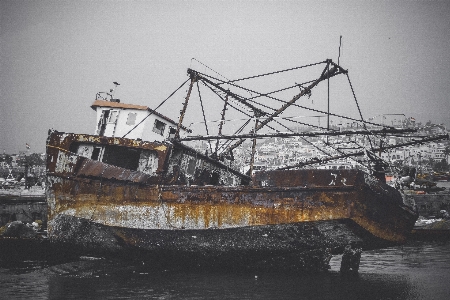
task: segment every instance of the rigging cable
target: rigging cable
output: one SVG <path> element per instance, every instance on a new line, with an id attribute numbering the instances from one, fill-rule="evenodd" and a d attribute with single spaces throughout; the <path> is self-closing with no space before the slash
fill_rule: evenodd
<path id="1" fill-rule="evenodd" d="M 233 82 L 246 79 L 254 78 L 258 77 L 291 70 L 296 69 L 296 68 L 286 70 L 259 75 L 254 76 L 236 80 L 225 82 L 217 78 L 198 72 L 200 74 L 206 77 L 208 77 L 214 80 L 221 81 L 217 84 L 230 84 L 230 85 L 248 92 L 257 94 L 260 96 L 256 96 L 249 98 L 244 98 L 243 100 L 255 103 L 264 106 L 260 103 L 251 100 L 260 97 L 265 97 L 285 104 L 289 101 L 282 100 L 278 98 L 269 95 L 277 92 L 287 90 L 295 87 L 299 84 L 289 87 L 285 88 L 275 91 L 263 94 L 253 90 L 245 88 L 239 85 L 233 84 Z M 361 122 L 367 124 L 378 126 L 384 126 L 377 123 L 369 122 L 364 120 L 360 120 L 345 116 L 336 114 L 330 113 L 316 109 L 311 108 L 296 104 L 297 103 L 292 103 L 291 105 L 296 107 L 315 112 L 337 117 L 357 122 Z M 235 94 L 230 94 L 234 97 L 239 101 L 242 101 L 242 99 L 237 98 Z M 312 80 L 301 84 L 305 84 L 314 82 L 316 80 Z M 351 87 L 355 101 L 356 97 L 353 91 L 352 85 Z M 324 72 L 323 71 L 319 78 L 323 76 Z M 317 65 L 316 63 L 311 65 Z"/>
<path id="2" fill-rule="evenodd" d="M 238 134 L 242 132 L 245 127 L 249 124 L 252 119 L 251 118 L 247 120 L 246 121 L 241 127 L 236 130 L 234 134 Z M 228 144 L 232 142 L 231 138 L 230 140 L 226 140 L 218 149 L 219 150 L 221 150 L 225 147 L 229 145 Z M 221 152 L 222 153 L 224 151 L 221 151 Z"/>
<path id="3" fill-rule="evenodd" d="M 230 104 L 231 103 L 227 104 L 232 108 L 246 116 L 249 117 L 249 121 L 253 118 L 251 115 L 244 111 L 236 107 L 235 106 L 236 103 Z M 206 82 L 200 79 L 205 86 L 207 87 L 223 101 L 225 101 L 221 95 Z M 228 144 L 232 141 L 230 140 L 228 141 L 227 141 L 222 145 L 218 148 L 218 150 L 222 149 L 224 145 L 224 144 Z M 277 131 L 279 131 L 274 128 L 268 125 L 267 126 L 268 128 L 273 130 Z M 247 122 L 243 125 L 245 126 L 249 123 Z M 239 129 L 237 130 L 241 130 L 243 129 Z M 220 79 L 215 79 L 218 80 Z"/>
<path id="4" fill-rule="evenodd" d="M 360 109 L 359 104 L 356 97 L 352 84 L 349 77 L 348 72 L 347 74 L 346 73 L 347 77 L 353 96 L 356 104 L 359 114 L 360 114 L 361 120 L 363 123 L 364 129 L 367 130 L 366 124 L 362 116 L 361 110 Z M 371 149 L 373 149 L 373 145 L 371 140 L 368 135 L 367 135 L 370 145 Z"/>
<path id="5" fill-rule="evenodd" d="M 251 99 L 254 99 L 262 97 L 267 97 L 268 95 L 287 90 L 294 88 L 299 86 L 299 84 L 298 84 L 284 88 L 278 90 L 263 94 L 239 86 L 234 84 L 230 84 L 238 88 L 240 88 L 251 93 L 256 93 L 259 95 L 249 98 L 244 98 L 245 101 L 248 101 L 261 106 L 270 110 L 274 112 L 278 110 L 276 109 L 271 107 L 255 101 Z M 309 124 L 301 122 L 290 120 L 292 122 L 312 127 L 315 127 L 320 129 L 324 129 L 326 128 L 316 126 Z M 305 82 L 301 84 L 300 85 L 306 84 L 314 82 L 314 80 L 310 80 L 312 81 Z M 279 100 L 275 98 L 273 98 L 273 99 L 286 103 L 285 101 Z M 278 132 L 279 131 L 269 126 L 269 128 L 274 130 Z M 266 115 L 269 113 L 265 112 L 263 113 Z M 281 123 L 277 121 L 276 122 L 281 125 Z M 215 80 L 219 80 L 220 79 L 214 78 Z M 292 104 L 296 107 L 298 105 Z M 211 87 L 209 88 L 214 91 Z M 281 126 L 285 127 L 284 125 Z M 254 76 L 257 77 L 259 76 Z"/>
<path id="6" fill-rule="evenodd" d="M 191 61 L 194 60 L 196 61 L 208 69 L 212 71 L 222 77 L 228 80 L 229 80 L 228 78 L 219 73 L 208 66 L 201 62 L 195 58 L 191 58 Z M 203 75 L 205 75 L 199 72 L 198 73 Z"/>
<path id="7" fill-rule="evenodd" d="M 183 83 L 173 92 L 164 100 L 154 109 L 151 109 L 151 112 L 137 124 L 124 135 L 121 137 L 124 138 L 145 120 L 151 115 L 156 112 L 157 109 L 159 108 L 183 86 L 191 79 L 188 79 Z"/>
<path id="8" fill-rule="evenodd" d="M 326 63 L 326 61 L 322 61 L 322 62 L 315 63 L 302 66 L 298 67 L 291 68 L 278 71 L 257 75 L 243 78 L 229 81 L 227 82 L 223 82 L 226 84 L 230 84 L 234 82 L 241 81 L 249 79 L 252 79 L 265 76 L 272 75 L 289 71 L 293 71 L 294 70 L 317 65 L 321 64 Z M 210 77 L 209 76 L 205 74 L 201 74 L 208 77 Z"/>

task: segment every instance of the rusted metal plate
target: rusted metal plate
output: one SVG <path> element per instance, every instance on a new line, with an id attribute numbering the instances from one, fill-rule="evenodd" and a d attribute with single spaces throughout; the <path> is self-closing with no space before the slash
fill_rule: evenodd
<path id="1" fill-rule="evenodd" d="M 297 187 L 301 186 L 308 187 L 324 187 L 329 186 L 340 187 L 360 185 L 364 182 L 364 177 L 361 176 L 362 171 L 354 170 L 277 170 L 272 171 L 256 172 L 253 178 L 253 183 L 255 186 L 268 187 L 276 186 L 277 187 Z"/>

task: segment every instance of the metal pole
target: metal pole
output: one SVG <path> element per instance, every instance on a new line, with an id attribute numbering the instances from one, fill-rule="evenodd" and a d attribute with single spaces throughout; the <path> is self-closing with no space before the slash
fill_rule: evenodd
<path id="1" fill-rule="evenodd" d="M 182 111 L 180 112 L 180 116 L 175 135 L 175 139 L 179 139 L 180 138 L 179 133 L 184 117 L 187 107 L 190 96 L 194 82 L 198 81 L 195 75 L 196 74 L 191 74 L 191 82 L 189 86 L 188 92 L 186 97 L 185 100 Z"/>
<path id="2" fill-rule="evenodd" d="M 225 99 L 224 107 L 223 108 L 222 113 L 221 120 L 219 124 L 219 130 L 218 135 L 221 136 L 222 134 L 222 130 L 225 119 L 225 117 L 228 101 L 228 94 L 227 92 Z M 219 144 L 219 140 L 217 140 L 216 143 L 214 157 L 217 157 L 217 153 Z"/>
<path id="3" fill-rule="evenodd" d="M 327 121 L 327 129 L 329 132 L 330 128 L 329 118 L 330 114 L 330 85 L 329 68 L 329 63 L 328 61 L 327 68 L 327 74 L 328 92 L 328 98 Z"/>
<path id="4" fill-rule="evenodd" d="M 250 164 L 249 176 L 252 176 L 254 164 L 254 159 L 256 148 L 256 138 L 254 138 L 253 141 L 252 148 L 252 152 Z M 255 134 L 256 134 L 256 130 L 258 125 L 258 118 L 256 118 L 255 122 L 255 126 L 253 132 Z"/>
<path id="5" fill-rule="evenodd" d="M 338 65 L 339 65 L 341 50 L 342 38 L 342 34 L 340 37 L 339 51 L 338 60 Z"/>

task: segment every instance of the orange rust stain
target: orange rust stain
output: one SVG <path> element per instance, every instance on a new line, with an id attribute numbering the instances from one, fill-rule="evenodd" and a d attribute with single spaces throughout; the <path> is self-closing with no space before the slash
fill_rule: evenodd
<path id="1" fill-rule="evenodd" d="M 104 184 L 91 184 L 90 181 L 80 182 L 75 186 L 72 182 L 65 181 L 55 184 L 54 188 L 56 201 L 55 213 L 71 208 L 78 212 L 98 209 L 101 204 L 106 209 L 96 212 L 99 216 L 107 218 L 112 216 L 107 207 L 112 204 L 121 205 L 131 205 L 142 208 L 144 218 L 149 217 L 149 210 L 145 211 L 145 207 L 156 207 L 163 204 L 167 206 L 169 212 L 167 216 L 170 222 L 181 224 L 188 222 L 193 222 L 197 225 L 201 224 L 206 228 L 213 226 L 221 228 L 225 226 L 239 226 L 290 223 L 294 222 L 348 218 L 352 210 L 348 204 L 354 201 L 347 201 L 348 193 L 324 192 L 302 199 L 290 197 L 283 198 L 277 193 L 258 196 L 259 197 L 274 197 L 273 206 L 252 204 L 252 200 L 244 201 L 241 194 L 237 192 L 230 196 L 231 201 L 220 192 L 214 192 L 214 188 L 206 189 L 202 196 L 191 194 L 197 198 L 180 201 L 179 194 L 169 191 L 162 192 L 160 199 L 158 187 L 141 187 L 134 185 L 127 186 Z M 112 215 L 119 218 L 127 218 L 127 212 Z"/>
<path id="2" fill-rule="evenodd" d="M 154 147 L 154 150 L 163 152 L 167 150 L 167 146 L 162 145 L 160 146 Z"/>
<path id="3" fill-rule="evenodd" d="M 382 224 L 371 219 L 358 210 L 352 212 L 353 217 L 350 216 L 350 211 L 345 207 L 343 199 L 337 203 L 330 202 L 325 194 L 321 199 L 325 203 L 331 204 L 314 207 L 310 206 L 307 210 L 297 207 L 292 207 L 288 205 L 284 205 L 277 207 L 258 207 L 247 204 L 240 204 L 219 202 L 215 204 L 205 203 L 165 203 L 169 212 L 166 216 L 168 221 L 177 224 L 185 224 L 189 221 L 198 226 L 203 225 L 205 229 L 215 225 L 220 228 L 232 226 L 244 226 L 287 223 L 306 221 L 351 218 L 359 225 L 380 238 L 397 242 L 404 242 L 405 236 L 389 227 L 396 224 Z M 109 197 L 102 197 L 100 201 L 91 194 L 80 194 L 74 198 L 69 197 L 70 195 L 61 192 L 55 193 L 56 203 L 54 214 L 72 208 L 76 214 L 86 215 L 95 213 L 96 218 L 103 219 L 104 224 L 113 225 L 123 220 L 128 220 L 127 211 L 119 212 L 113 201 L 108 202 Z M 129 203 L 134 207 L 141 208 L 142 219 L 150 218 L 150 212 L 147 208 L 158 208 L 162 203 L 157 201 Z"/>
<path id="4" fill-rule="evenodd" d="M 256 207 L 249 205 L 232 205 L 224 203 L 214 204 L 193 204 L 185 203 L 183 204 L 173 204 L 169 205 L 173 210 L 172 221 L 180 220 L 184 223 L 186 219 L 194 220 L 198 225 L 201 221 L 206 228 L 213 226 L 221 227 L 225 225 L 231 226 L 250 225 L 278 224 L 283 223 L 299 222 L 305 220 L 304 215 L 300 213 L 299 209 L 288 208 Z"/>
<path id="5" fill-rule="evenodd" d="M 363 217 L 358 217 L 352 218 L 356 223 L 370 232 L 376 236 L 383 239 L 390 240 L 390 241 L 403 243 L 406 239 L 406 234 L 410 232 L 404 232 L 404 234 L 399 233 L 388 226 L 384 226 L 379 223 Z"/>
<path id="6" fill-rule="evenodd" d="M 250 203 L 239 203 L 236 199 L 232 202 L 220 201 L 213 201 L 215 196 L 210 194 L 211 202 L 186 201 L 182 203 L 171 201 L 159 201 L 157 195 L 157 189 L 140 189 L 135 187 L 121 186 L 111 187 L 95 185 L 89 186 L 84 186 L 83 194 L 79 194 L 73 198 L 64 192 L 69 185 L 59 187 L 60 195 L 56 195 L 58 204 L 56 212 L 71 208 L 79 212 L 91 209 L 99 209 L 100 205 L 107 207 L 112 204 L 126 204 L 145 209 L 145 207 L 157 207 L 163 203 L 169 208 L 168 221 L 184 225 L 187 221 L 194 222 L 198 227 L 201 223 L 205 228 L 216 226 L 220 228 L 224 226 L 243 226 L 287 223 L 345 217 L 348 211 L 339 207 L 344 205 L 343 201 L 337 201 L 324 193 L 317 199 L 309 201 L 306 208 L 293 198 L 282 199 L 276 202 L 273 207 L 265 206 L 257 206 Z M 109 214 L 106 207 L 105 211 L 100 210 L 95 214 L 106 218 Z M 126 218 L 126 211 L 121 214 L 113 214 L 119 218 Z M 163 195 L 171 195 L 170 192 Z M 319 202 L 323 203 L 317 206 Z"/>

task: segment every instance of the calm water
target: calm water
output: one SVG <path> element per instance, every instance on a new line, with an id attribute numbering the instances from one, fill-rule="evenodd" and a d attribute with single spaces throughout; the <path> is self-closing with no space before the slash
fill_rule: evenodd
<path id="1" fill-rule="evenodd" d="M 365 252 L 362 256 L 359 275 L 355 276 L 341 276 L 338 271 L 340 266 L 340 257 L 334 257 L 331 262 L 331 271 L 327 273 L 311 275 L 241 273 L 237 274 L 214 272 L 180 272 L 162 271 L 152 272 L 148 266 L 130 265 L 124 262 L 103 259 L 81 258 L 79 260 L 51 266 L 39 261 L 28 261 L 17 263 L 0 262 L 0 299 L 7 299 L 448 299 L 450 292 L 450 243 L 417 243 L 405 246 Z"/>

